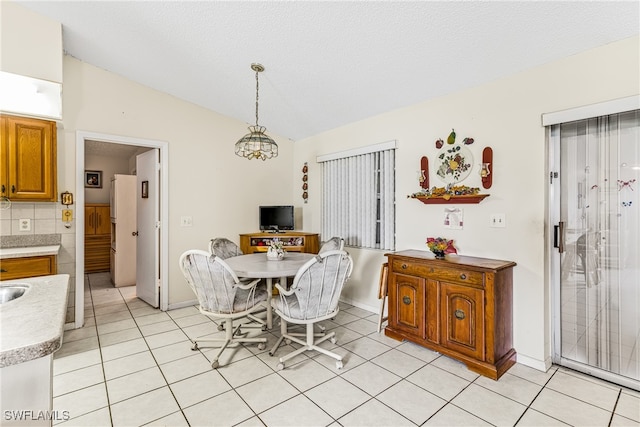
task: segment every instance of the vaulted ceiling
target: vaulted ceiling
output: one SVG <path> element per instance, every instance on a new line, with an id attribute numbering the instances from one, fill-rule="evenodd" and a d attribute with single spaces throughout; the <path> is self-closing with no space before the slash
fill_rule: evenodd
<path id="1" fill-rule="evenodd" d="M 640 3 L 636 1 L 539 1 L 534 2 L 442 1 L 52 1 L 16 1 L 25 7 L 62 23 L 64 49 L 69 55 L 132 80 L 250 124 L 255 123 L 255 75 L 249 65 L 255 61 L 267 68 L 260 76 L 260 123 L 271 132 L 296 140 L 372 116 L 501 78 L 521 71 L 640 33 Z"/>

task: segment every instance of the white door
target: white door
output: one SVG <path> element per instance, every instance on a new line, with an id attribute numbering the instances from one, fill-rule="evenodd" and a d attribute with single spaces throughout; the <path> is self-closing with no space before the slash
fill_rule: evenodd
<path id="1" fill-rule="evenodd" d="M 160 199 L 159 185 L 160 181 L 159 154 L 159 149 L 153 149 L 136 157 L 137 180 L 136 198 L 137 202 L 137 221 L 136 278 L 136 289 L 137 297 L 157 308 L 159 304 L 160 276 L 160 231 L 159 227 L 160 223 L 159 211 Z"/>

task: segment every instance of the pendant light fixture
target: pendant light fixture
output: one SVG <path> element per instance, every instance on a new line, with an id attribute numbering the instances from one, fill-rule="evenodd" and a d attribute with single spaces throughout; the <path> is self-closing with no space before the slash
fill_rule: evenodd
<path id="1" fill-rule="evenodd" d="M 256 124 L 248 128 L 250 132 L 241 138 L 235 145 L 235 151 L 236 155 L 250 159 L 260 159 L 265 160 L 278 156 L 278 146 L 274 140 L 265 134 L 266 128 L 263 126 L 259 126 L 258 121 L 259 81 L 259 73 L 264 71 L 264 66 L 257 63 L 253 63 L 250 68 L 255 71 L 256 79 Z"/>

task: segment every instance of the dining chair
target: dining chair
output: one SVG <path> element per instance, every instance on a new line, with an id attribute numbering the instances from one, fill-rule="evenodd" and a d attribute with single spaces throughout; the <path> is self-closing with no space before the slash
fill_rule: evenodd
<path id="1" fill-rule="evenodd" d="M 278 298 L 272 299 L 272 306 L 281 319 L 281 336 L 269 353 L 272 357 L 284 339 L 286 343 L 294 342 L 302 346 L 298 349 L 279 358 L 278 370 L 284 369 L 286 361 L 306 351 L 317 351 L 337 360 L 336 365 L 337 369 L 343 369 L 342 356 L 327 350 L 318 345 L 327 340 L 336 343 L 335 331 L 319 337 L 314 332 L 314 325 L 318 322 L 335 317 L 339 311 L 338 302 L 344 286 L 351 274 L 353 263 L 351 256 L 343 250 L 334 250 L 321 253 L 310 260 L 299 269 L 289 289 L 279 283 L 275 284 L 279 292 Z M 288 324 L 306 325 L 306 332 L 301 339 L 300 334 L 288 333 Z"/>
<path id="2" fill-rule="evenodd" d="M 331 250 L 343 250 L 344 248 L 345 242 L 343 238 L 339 237 L 333 237 L 328 240 L 324 242 L 320 248 L 319 253 L 322 253 Z"/>
<path id="3" fill-rule="evenodd" d="M 246 337 L 243 328 L 259 328 L 265 331 L 265 324 L 256 323 L 238 323 L 234 328 L 234 321 L 247 317 L 256 311 L 264 309 L 264 304 L 267 299 L 267 292 L 261 287 L 257 287 L 259 279 L 254 280 L 246 284 L 241 283 L 234 271 L 230 268 L 222 258 L 201 250 L 189 250 L 180 255 L 179 264 L 182 272 L 188 284 L 196 295 L 199 302 L 199 310 L 203 315 L 224 320 L 224 338 L 206 338 L 200 337 L 193 340 L 192 350 L 198 350 L 201 343 L 220 343 L 220 348 L 210 364 L 216 370 L 219 366 L 218 358 L 228 346 L 236 346 L 242 343 L 258 343 L 258 350 L 265 350 L 267 338 Z"/>
<path id="4" fill-rule="evenodd" d="M 223 259 L 226 259 L 235 256 L 243 255 L 243 253 L 239 247 L 232 241 L 226 238 L 217 237 L 210 240 L 209 247 L 210 252 Z"/>

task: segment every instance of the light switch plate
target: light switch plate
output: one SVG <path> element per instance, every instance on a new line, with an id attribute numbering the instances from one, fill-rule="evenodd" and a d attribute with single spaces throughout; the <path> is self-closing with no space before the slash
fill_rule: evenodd
<path id="1" fill-rule="evenodd" d="M 183 227 L 191 227 L 192 225 L 192 217 L 190 216 L 181 216 L 181 221 L 180 225 Z"/>
<path id="2" fill-rule="evenodd" d="M 502 228 L 506 227 L 506 215 L 503 213 L 495 213 L 490 215 L 490 227 Z"/>

